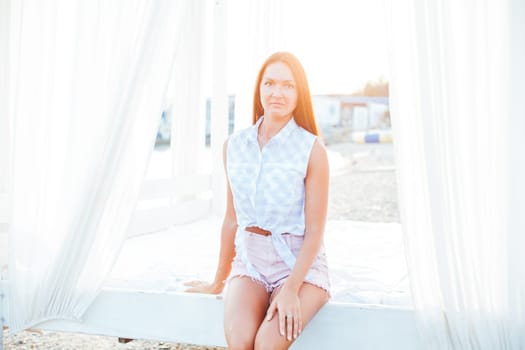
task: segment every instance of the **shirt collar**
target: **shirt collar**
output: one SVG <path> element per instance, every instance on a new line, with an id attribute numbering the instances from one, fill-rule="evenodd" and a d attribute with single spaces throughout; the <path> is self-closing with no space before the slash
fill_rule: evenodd
<path id="1" fill-rule="evenodd" d="M 280 131 L 275 135 L 271 138 L 272 142 L 280 143 L 285 140 L 289 138 L 293 130 L 298 128 L 293 116 Z M 249 140 L 253 142 L 257 143 L 257 139 L 258 129 L 264 118 L 262 115 L 252 127 L 251 134 Z"/>

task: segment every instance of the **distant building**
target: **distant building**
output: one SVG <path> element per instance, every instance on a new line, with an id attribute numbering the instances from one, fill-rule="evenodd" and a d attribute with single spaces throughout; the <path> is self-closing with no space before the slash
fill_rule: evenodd
<path id="1" fill-rule="evenodd" d="M 342 95 L 313 95 L 312 99 L 314 111 L 317 121 L 323 137 L 326 143 L 343 142 L 351 140 L 351 133 L 356 132 L 367 132 L 371 130 L 386 130 L 391 129 L 388 97 L 377 97 Z M 171 138 L 171 113 L 168 111 L 164 111 L 160 119 L 160 123 L 157 135 L 156 146 L 161 147 L 170 144 Z M 228 98 L 228 131 L 230 135 L 234 131 L 235 111 L 235 96 L 231 94 Z M 209 98 L 206 101 L 205 140 L 207 146 L 210 146 L 211 128 L 211 102 Z"/>
<path id="2" fill-rule="evenodd" d="M 348 95 L 314 95 L 313 100 L 314 108 L 319 125 L 344 126 L 350 126 L 354 129 L 385 127 L 384 114 L 388 114 L 389 106 L 389 101 L 388 97 L 353 96 Z"/>
<path id="3" fill-rule="evenodd" d="M 339 97 L 320 95 L 312 96 L 313 102 L 314 111 L 318 125 L 322 127 L 329 126 L 335 126 L 341 124 L 341 102 Z"/>
<path id="4" fill-rule="evenodd" d="M 352 132 L 367 132 L 370 130 L 386 130 L 391 129 L 389 109 L 389 101 L 388 97 L 355 96 L 348 95 L 314 95 L 313 100 L 314 110 L 318 124 L 323 134 L 326 143 L 330 143 L 351 140 L 350 136 Z"/>

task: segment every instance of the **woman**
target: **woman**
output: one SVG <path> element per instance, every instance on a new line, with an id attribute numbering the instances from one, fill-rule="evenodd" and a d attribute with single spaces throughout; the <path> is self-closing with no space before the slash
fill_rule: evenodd
<path id="1" fill-rule="evenodd" d="M 222 227 L 220 257 L 214 282 L 210 283 L 196 281 L 188 283 L 190 292 L 221 293 L 228 277 L 228 286 L 226 291 L 224 321 L 226 339 L 230 349 L 287 349 L 297 337 L 303 328 L 329 299 L 329 281 L 323 243 L 323 236 L 327 210 L 329 171 L 326 151 L 319 139 L 307 79 L 301 64 L 295 56 L 286 52 L 279 52 L 270 56 L 261 67 L 256 81 L 254 97 L 253 126 L 235 133 L 224 144 L 224 162 L 228 179 L 226 211 Z"/>

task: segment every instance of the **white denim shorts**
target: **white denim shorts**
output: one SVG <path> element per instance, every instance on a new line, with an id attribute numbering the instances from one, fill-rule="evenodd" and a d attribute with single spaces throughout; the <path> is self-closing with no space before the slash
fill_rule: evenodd
<path id="1" fill-rule="evenodd" d="M 238 277 L 247 276 L 253 280 L 262 284 L 266 289 L 270 293 L 284 283 L 291 273 L 291 269 L 283 260 L 275 248 L 271 237 L 245 231 L 237 232 L 245 235 L 245 248 L 236 246 L 236 252 L 246 248 L 247 257 L 253 268 L 257 271 L 258 276 L 250 271 L 238 253 L 233 261 L 231 274 L 228 280 Z M 328 268 L 324 246 L 321 247 L 319 252 L 312 265 L 304 281 L 321 288 L 330 293 L 330 283 L 329 279 Z M 282 235 L 284 239 L 294 256 L 298 255 L 304 241 L 304 236 L 294 235 L 286 233 Z"/>

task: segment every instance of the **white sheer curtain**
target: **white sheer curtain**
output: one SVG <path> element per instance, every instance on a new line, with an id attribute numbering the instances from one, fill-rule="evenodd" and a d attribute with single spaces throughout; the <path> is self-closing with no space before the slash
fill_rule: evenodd
<path id="1" fill-rule="evenodd" d="M 228 31 L 228 52 L 235 55 L 229 55 L 228 59 L 232 77 L 238 79 L 230 79 L 228 86 L 229 93 L 235 93 L 235 129 L 239 130 L 250 125 L 252 120 L 253 98 L 253 87 L 259 68 L 267 57 L 277 51 L 284 50 L 287 37 L 289 33 L 283 31 L 283 22 L 287 15 L 291 16 L 294 14 L 286 14 L 285 10 L 289 1 L 271 0 L 253 0 L 249 1 L 237 0 L 229 0 L 228 5 L 229 26 Z"/>
<path id="2" fill-rule="evenodd" d="M 114 262 L 125 238 L 129 220 L 135 206 L 162 111 L 163 99 L 177 45 L 178 31 L 188 1 L 105 0 L 95 1 L 49 0 L 45 1 L 12 1 L 10 19 L 10 80 L 9 111 L 13 140 L 10 150 L 11 160 L 11 218 L 9 240 L 10 331 L 18 331 L 48 319 L 59 318 L 79 319 L 92 301 Z"/>
<path id="3" fill-rule="evenodd" d="M 8 173 L 9 155 L 8 148 L 9 132 L 7 100 L 8 82 L 6 78 L 8 74 L 8 55 L 7 55 L 9 39 L 9 3 L 6 1 L 0 1 L 0 77 L 2 77 L 0 80 L 0 279 L 7 278 L 7 220 L 8 222 L 7 205 Z"/>
<path id="4" fill-rule="evenodd" d="M 521 349 L 525 347 L 524 288 L 523 220 L 518 217 L 525 193 L 522 177 L 519 181 L 514 174 L 524 174 L 524 139 L 511 139 L 517 127 L 523 132 L 523 109 L 518 111 L 516 98 L 523 93 L 524 71 L 513 57 L 519 51 L 523 59 L 524 6 L 516 1 L 484 0 L 406 0 L 387 2 L 391 53 L 391 105 L 399 186 L 401 215 L 405 238 L 408 266 L 417 319 L 425 349 Z"/>

